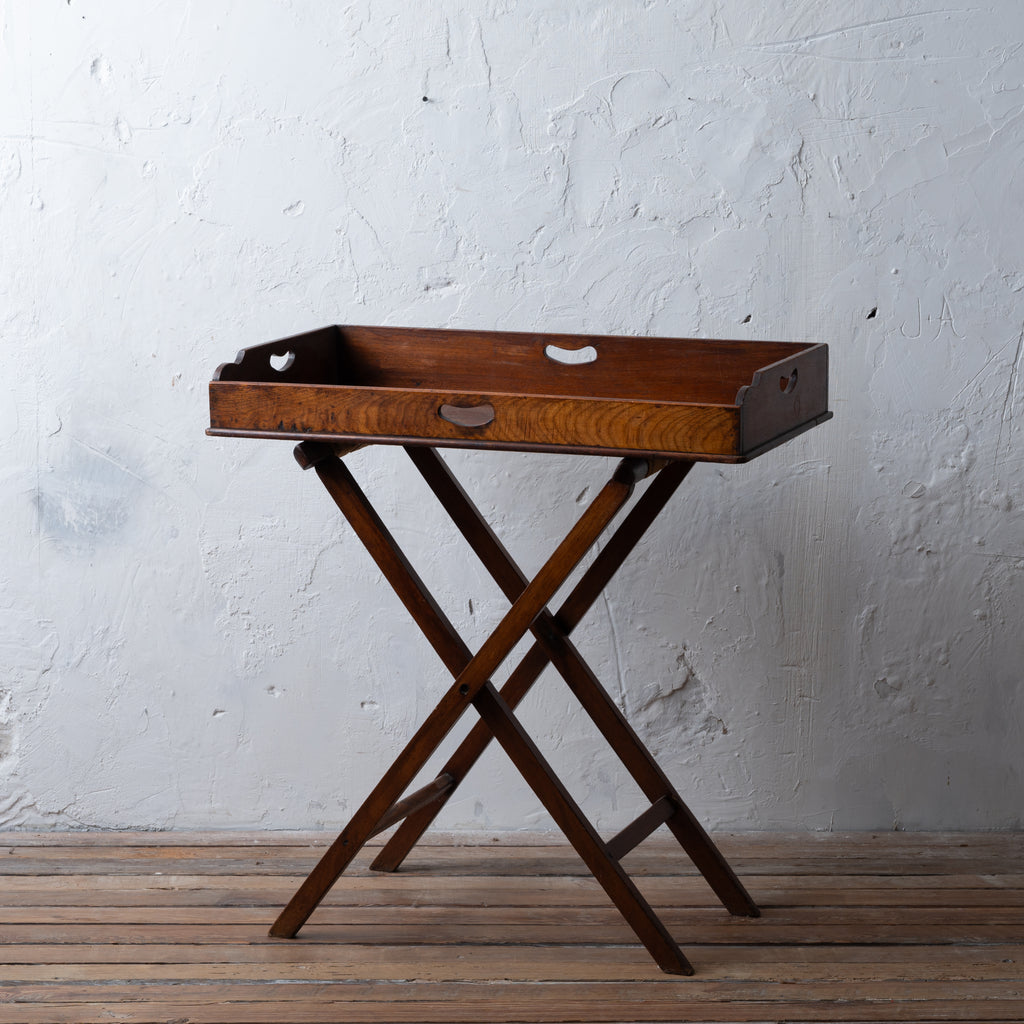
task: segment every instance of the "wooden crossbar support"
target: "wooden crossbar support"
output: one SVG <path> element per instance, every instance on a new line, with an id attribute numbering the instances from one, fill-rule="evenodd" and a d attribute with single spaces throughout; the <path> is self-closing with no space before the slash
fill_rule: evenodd
<path id="1" fill-rule="evenodd" d="M 296 445 L 293 452 L 296 460 L 302 469 L 306 470 L 312 468 L 318 463 L 333 455 L 340 458 L 366 447 L 362 443 L 338 443 L 309 441 Z"/>
<path id="2" fill-rule="evenodd" d="M 396 802 L 381 818 L 370 834 L 370 838 L 385 831 L 411 814 L 434 802 L 438 796 L 447 794 L 455 784 L 454 778 L 446 773 L 441 773 L 437 778 L 407 797 Z"/>
<path id="3" fill-rule="evenodd" d="M 474 655 L 437 604 L 341 460 L 347 449 L 318 442 L 303 442 L 295 452 L 300 465 L 314 470 L 425 636 L 455 680 L 270 928 L 272 936 L 293 937 L 368 839 L 399 822 L 403 823 L 372 865 L 389 871 L 397 867 L 494 737 L 498 741 L 661 968 L 672 974 L 690 974 L 693 968 L 620 864 L 620 859 L 659 826 L 666 823 L 731 912 L 756 915 L 758 909 L 571 642 L 571 632 L 692 467 L 692 463 L 630 458 L 621 461 L 607 482 L 531 581 L 525 577 L 433 448 L 408 448 L 409 454 L 453 520 L 511 602 L 510 609 Z M 548 663 L 553 663 L 651 802 L 651 807 L 607 843 L 602 840 L 512 712 Z M 555 614 L 545 607 L 632 494 L 635 483 L 650 475 L 655 478 Z M 471 703 L 482 717 L 432 782 L 403 799 L 402 793 Z M 489 678 L 528 630 L 536 641 L 498 693 Z"/>
<path id="4" fill-rule="evenodd" d="M 670 818 L 677 808 L 669 797 L 663 796 L 656 801 L 645 811 L 605 844 L 608 854 L 615 860 L 620 860 L 641 843 Z"/>
<path id="5" fill-rule="evenodd" d="M 604 889 L 658 964 L 666 973 L 690 975 L 694 970 L 676 943 L 618 861 L 608 856 L 605 845 L 492 684 L 486 684 L 474 699 L 475 706 L 508 755 Z"/>

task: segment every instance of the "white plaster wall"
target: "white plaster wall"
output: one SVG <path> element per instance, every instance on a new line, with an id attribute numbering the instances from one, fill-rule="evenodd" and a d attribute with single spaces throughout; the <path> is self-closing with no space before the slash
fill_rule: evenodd
<path id="1" fill-rule="evenodd" d="M 580 631 L 580 643 L 705 822 L 725 828 L 1021 827 L 1024 546 L 1021 427 L 1024 410 L 1024 8 L 1015 0 L 937 6 L 920 0 L 502 2 L 46 0 L 3 0 L 0 10 L 0 822 L 2 827 L 336 826 L 351 812 L 447 681 L 314 478 L 293 465 L 289 445 L 204 438 L 207 380 L 239 347 L 334 322 L 828 341 L 832 347 L 834 421 L 747 467 L 700 467 Z M 607 460 L 455 454 L 450 458 L 528 569 L 537 567 L 610 466 Z M 459 625 L 479 641 L 503 607 L 398 452 L 376 449 L 349 460 Z M 640 802 L 553 678 L 522 712 L 602 828 L 623 823 Z M 448 828 L 548 827 L 549 821 L 498 752 L 480 767 L 442 819 Z"/>

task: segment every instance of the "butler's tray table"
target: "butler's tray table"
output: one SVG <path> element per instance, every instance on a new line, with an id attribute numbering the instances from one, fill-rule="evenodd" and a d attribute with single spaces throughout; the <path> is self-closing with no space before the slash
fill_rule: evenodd
<path id="1" fill-rule="evenodd" d="M 624 855 L 665 824 L 732 915 L 758 916 L 756 904 L 570 640 L 573 630 L 697 461 L 743 463 L 828 419 L 826 345 L 336 326 L 245 349 L 218 369 L 210 385 L 211 435 L 295 440 L 298 464 L 313 469 L 455 680 L 272 925 L 271 935 L 293 938 L 369 838 L 401 822 L 371 865 L 377 870 L 396 870 L 493 738 L 497 740 L 660 967 L 668 973 L 690 974 L 693 970 L 677 944 L 621 865 Z M 512 606 L 475 653 L 471 652 L 416 573 L 342 459 L 348 452 L 369 444 L 400 444 Z M 438 450 L 445 447 L 615 456 L 620 459 L 607 482 L 532 580 L 524 575 L 452 474 Z M 609 840 L 598 834 L 513 712 L 548 663 L 554 666 L 651 803 L 646 811 Z M 433 781 L 407 796 L 402 794 L 471 704 L 480 718 Z M 556 611 L 546 607 L 645 478 L 653 478 Z M 528 631 L 534 642 L 499 690 L 489 679 Z"/>

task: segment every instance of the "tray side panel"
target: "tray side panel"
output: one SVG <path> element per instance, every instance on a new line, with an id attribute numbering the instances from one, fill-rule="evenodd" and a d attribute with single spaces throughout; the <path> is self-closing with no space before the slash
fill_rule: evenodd
<path id="1" fill-rule="evenodd" d="M 338 327 L 331 326 L 318 330 L 243 349 L 232 362 L 221 364 L 215 374 L 213 380 L 277 383 L 310 383 L 333 384 L 340 382 L 340 337 Z"/>
<path id="2" fill-rule="evenodd" d="M 758 369 L 799 352 L 807 346 L 780 342 L 687 339 L 344 326 L 339 328 L 344 362 L 342 382 L 363 386 L 437 389 L 707 404 L 732 404 L 740 386 L 748 384 Z M 592 349 L 593 362 L 568 365 L 546 354 L 550 348 L 555 355 Z M 325 383 L 307 378 L 306 383 Z"/>
<path id="3" fill-rule="evenodd" d="M 741 389 L 737 399 L 741 412 L 741 449 L 744 454 L 759 450 L 770 444 L 775 438 L 789 434 L 804 424 L 816 422 L 828 417 L 828 345 L 820 344 L 765 367 L 755 374 L 751 384 Z"/>
<path id="4" fill-rule="evenodd" d="M 399 437 L 419 442 L 436 441 L 474 447 L 542 446 L 567 450 L 621 450 L 668 453 L 697 457 L 735 458 L 740 454 L 739 411 L 735 406 L 708 406 L 592 399 L 552 399 L 533 396 L 297 385 L 212 382 L 210 386 L 211 428 L 218 433 L 339 436 L 394 441 Z M 493 418 L 481 427 L 465 427 L 446 420 L 439 414 L 442 406 L 476 410 L 485 404 L 493 407 Z"/>

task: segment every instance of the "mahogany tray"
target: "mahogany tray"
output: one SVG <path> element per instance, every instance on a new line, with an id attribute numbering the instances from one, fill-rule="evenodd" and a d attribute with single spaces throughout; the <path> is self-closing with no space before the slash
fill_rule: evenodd
<path id="1" fill-rule="evenodd" d="M 235 361 L 219 366 L 210 385 L 210 434 L 290 439 L 663 457 L 722 462 L 744 462 L 828 419 L 828 345 L 774 342 L 523 333 L 354 326 L 333 326 L 241 350 Z"/>

